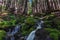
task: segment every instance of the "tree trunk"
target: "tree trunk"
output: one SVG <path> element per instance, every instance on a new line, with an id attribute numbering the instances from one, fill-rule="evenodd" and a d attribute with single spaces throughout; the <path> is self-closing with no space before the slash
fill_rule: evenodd
<path id="1" fill-rule="evenodd" d="M 23 14 L 27 14 L 27 4 L 28 0 L 25 0 L 25 2 Z"/>

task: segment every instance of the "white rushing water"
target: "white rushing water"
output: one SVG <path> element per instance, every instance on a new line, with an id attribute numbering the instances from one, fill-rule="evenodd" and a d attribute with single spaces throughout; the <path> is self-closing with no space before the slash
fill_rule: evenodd
<path id="1" fill-rule="evenodd" d="M 7 35 L 8 35 L 6 38 L 6 40 L 8 40 L 8 36 L 9 38 L 10 36 L 10 40 L 15 40 L 15 39 L 14 35 L 19 31 L 21 26 L 19 25 L 17 25 L 12 31 L 11 33 L 11 28 L 8 33 L 7 31 Z"/>
<path id="2" fill-rule="evenodd" d="M 31 32 L 26 40 L 34 40 L 35 34 L 36 31 L 37 30 L 42 28 L 42 26 L 41 25 L 45 22 L 41 20 L 41 22 L 38 22 L 38 26 L 37 27 L 35 31 L 34 29 L 34 31 Z"/>
<path id="3" fill-rule="evenodd" d="M 35 36 L 35 31 L 37 30 L 35 30 L 31 32 L 26 40 L 33 40 Z"/>

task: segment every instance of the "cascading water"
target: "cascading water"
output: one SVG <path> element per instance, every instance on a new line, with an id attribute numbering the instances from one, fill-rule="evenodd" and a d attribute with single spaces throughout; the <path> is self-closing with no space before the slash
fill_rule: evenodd
<path id="1" fill-rule="evenodd" d="M 26 40 L 34 40 L 35 34 L 36 31 L 37 30 L 43 28 L 42 27 L 41 25 L 45 22 L 41 20 L 42 21 L 38 22 L 38 26 L 37 26 L 36 30 L 34 30 L 34 31 L 31 32 Z"/>
<path id="2" fill-rule="evenodd" d="M 33 40 L 35 36 L 35 31 L 37 30 L 35 30 L 31 32 L 26 40 Z"/>
<path id="3" fill-rule="evenodd" d="M 10 28 L 8 33 L 7 31 L 7 35 L 6 40 L 11 40 L 15 40 L 15 39 L 14 35 L 19 31 L 21 26 L 19 25 L 17 25 L 11 32 L 11 30 Z M 9 38 L 10 38 L 11 39 L 9 39 Z"/>

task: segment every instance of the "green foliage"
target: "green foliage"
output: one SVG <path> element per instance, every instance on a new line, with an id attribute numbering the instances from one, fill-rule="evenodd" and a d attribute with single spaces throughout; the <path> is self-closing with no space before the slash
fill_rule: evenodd
<path id="1" fill-rule="evenodd" d="M 29 12 L 29 15 L 31 16 L 27 16 L 15 15 L 10 13 L 9 12 L 8 17 L 4 17 L 2 22 L 1 20 L 0 23 L 0 29 L 2 26 L 2 28 L 15 26 L 16 25 L 20 23 L 21 23 L 22 27 L 21 32 L 22 30 L 22 35 L 24 36 L 29 34 L 29 33 L 35 29 L 34 26 L 36 22 L 36 21 L 40 20 L 40 14 L 38 18 L 38 16 L 35 16 L 31 15 L 32 11 L 31 9 Z M 44 18 L 45 25 L 48 27 L 44 29 L 48 31 L 47 32 L 51 33 L 50 34 L 50 37 L 54 39 L 54 40 L 58 40 L 58 35 L 60 35 L 60 30 L 57 30 L 57 28 L 53 29 L 51 28 L 51 24 L 53 23 L 51 23 L 53 19 L 55 20 L 55 22 L 58 26 L 56 27 L 60 28 L 60 20 L 58 19 L 54 19 L 56 17 L 52 14 L 48 14 L 50 15 L 46 15 L 46 18 Z M 2 33 L 1 31 L 0 36 Z M 0 38 L 1 40 L 2 35 Z M 43 15 L 45 15 L 44 13 Z M 41 15 L 42 15 L 42 14 L 41 13 Z"/>
<path id="2" fill-rule="evenodd" d="M 56 24 L 56 21 L 54 22 L 54 20 L 56 17 L 54 14 L 50 14 L 45 16 L 45 18 L 43 19 L 46 26 L 46 27 L 51 28 L 51 25 L 55 25 Z M 55 23 L 53 24 L 53 23 Z"/>
<path id="3" fill-rule="evenodd" d="M 51 28 L 51 21 L 46 21 L 43 23 L 47 26 L 45 27 Z"/>
<path id="4" fill-rule="evenodd" d="M 58 40 L 58 35 L 60 35 L 60 31 L 56 29 L 49 28 L 45 28 L 45 30 L 46 30 L 50 33 L 50 37 L 54 39 L 54 40 Z"/>
<path id="5" fill-rule="evenodd" d="M 0 21 L 0 28 L 11 27 L 16 25 L 20 23 L 21 23 L 22 27 L 21 31 L 22 31 L 23 36 L 27 35 L 32 31 L 35 29 L 34 26 L 36 22 L 36 21 L 41 20 L 39 18 L 42 16 L 47 16 L 43 19 L 45 23 L 45 25 L 48 27 L 44 29 L 48 31 L 47 32 L 51 33 L 50 34 L 50 37 L 54 39 L 54 40 L 58 40 L 58 36 L 60 35 L 60 19 L 55 18 L 55 17 L 54 13 L 50 13 L 52 14 L 48 13 L 48 14 L 42 13 L 38 13 L 38 12 L 35 14 L 33 15 L 37 15 L 35 16 L 31 16 L 32 14 L 32 7 L 31 6 L 35 7 L 33 6 L 35 5 L 37 0 L 33 0 L 32 4 L 30 5 L 28 4 L 29 9 L 28 10 L 27 15 L 23 16 L 19 15 L 19 11 L 16 15 L 11 13 L 11 12 L 6 15 L 8 16 L 3 16 L 1 17 L 0 15 L 1 19 L 2 19 L 4 20 Z M 3 40 L 3 38 L 5 35 L 5 31 L 1 30 L 0 31 L 0 40 Z M 51 28 L 52 22 L 51 24 L 52 21 L 53 20 L 56 25 L 57 23 L 57 27 L 59 28 Z M 7 8 L 6 6 L 0 6 L 0 11 L 4 10 L 4 12 L 3 13 L 6 11 L 8 11 L 4 9 L 8 9 Z M 23 2 L 24 1 L 19 0 L 18 2 L 19 4 Z M 37 20 L 34 18 L 37 16 Z M 35 1 L 35 2 L 34 3 L 34 1 Z M 23 13 L 23 15 L 24 15 L 24 14 Z M 30 16 L 27 16 L 28 15 Z M 54 25 L 54 24 L 53 23 L 53 25 Z M 53 27 L 53 26 L 52 25 L 52 27 Z M 58 29 L 59 29 L 59 30 L 58 31 Z"/>
<path id="6" fill-rule="evenodd" d="M 17 21 L 21 22 L 19 23 L 24 23 L 26 18 L 26 16 L 20 16 Z"/>
<path id="7" fill-rule="evenodd" d="M 34 26 L 29 26 L 29 25 L 24 23 L 22 26 L 22 30 L 21 28 L 22 32 L 22 33 L 24 36 L 29 34 L 33 29 L 34 31 Z M 29 27 L 30 27 L 30 28 L 29 29 Z"/>
<path id="8" fill-rule="evenodd" d="M 10 14 L 6 17 L 6 16 L 0 19 L 3 19 L 3 21 L 0 21 L 0 28 L 5 28 L 5 27 L 15 26 L 17 21 L 18 21 L 18 19 L 14 15 Z M 20 20 L 20 19 L 19 20 Z"/>
<path id="9" fill-rule="evenodd" d="M 25 21 L 27 23 L 33 25 L 35 24 L 36 20 L 34 17 L 28 16 Z"/>
<path id="10" fill-rule="evenodd" d="M 1 30 L 0 31 L 0 40 L 3 40 L 4 36 L 5 38 L 6 32 L 5 31 Z"/>
<path id="11" fill-rule="evenodd" d="M 54 40 L 58 40 L 58 34 L 56 33 L 50 33 L 50 37 L 54 39 Z"/>
<path id="12" fill-rule="evenodd" d="M 32 10 L 31 8 L 28 12 L 29 16 L 30 15 L 32 14 Z"/>
<path id="13" fill-rule="evenodd" d="M 15 26 L 16 24 L 16 20 L 9 20 L 11 21 L 6 21 L 0 22 L 0 28 L 10 27 L 11 26 Z"/>
<path id="14" fill-rule="evenodd" d="M 5 27 L 9 24 L 8 21 L 2 21 L 4 22 L 0 22 L 0 27 Z"/>
<path id="15" fill-rule="evenodd" d="M 48 14 L 50 15 L 46 15 L 44 19 L 44 21 L 49 21 L 53 20 L 56 16 L 53 14 Z"/>
<path id="16" fill-rule="evenodd" d="M 60 18 L 55 18 L 54 21 L 56 25 L 57 23 L 57 27 L 60 28 Z"/>
<path id="17" fill-rule="evenodd" d="M 47 32 L 51 33 L 50 34 L 50 37 L 54 39 L 52 40 L 58 40 L 58 36 L 60 35 L 60 30 L 56 30 L 59 29 L 60 29 L 60 19 L 59 18 L 55 18 L 57 17 L 53 14 L 48 14 L 50 15 L 45 15 L 48 17 L 44 18 L 45 24 L 47 28 L 44 29 L 48 31 Z M 50 25 L 55 25 L 56 24 L 57 26 L 57 28 L 51 28 L 54 27 Z M 55 24 L 52 24 L 52 20 L 53 21 Z"/>

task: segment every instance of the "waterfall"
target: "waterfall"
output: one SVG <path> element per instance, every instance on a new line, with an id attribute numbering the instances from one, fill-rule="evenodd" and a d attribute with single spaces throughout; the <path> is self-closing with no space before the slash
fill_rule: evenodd
<path id="1" fill-rule="evenodd" d="M 30 33 L 26 40 L 34 40 L 36 30 L 41 29 L 43 27 L 41 25 L 45 22 L 41 20 L 42 21 L 38 22 L 38 25 L 36 29 Z"/>
<path id="2" fill-rule="evenodd" d="M 19 25 L 17 25 L 11 32 L 11 30 L 10 28 L 8 33 L 7 31 L 7 35 L 6 40 L 8 40 L 9 36 L 10 38 L 10 40 L 15 40 L 15 39 L 14 35 L 19 31 L 21 26 Z"/>

